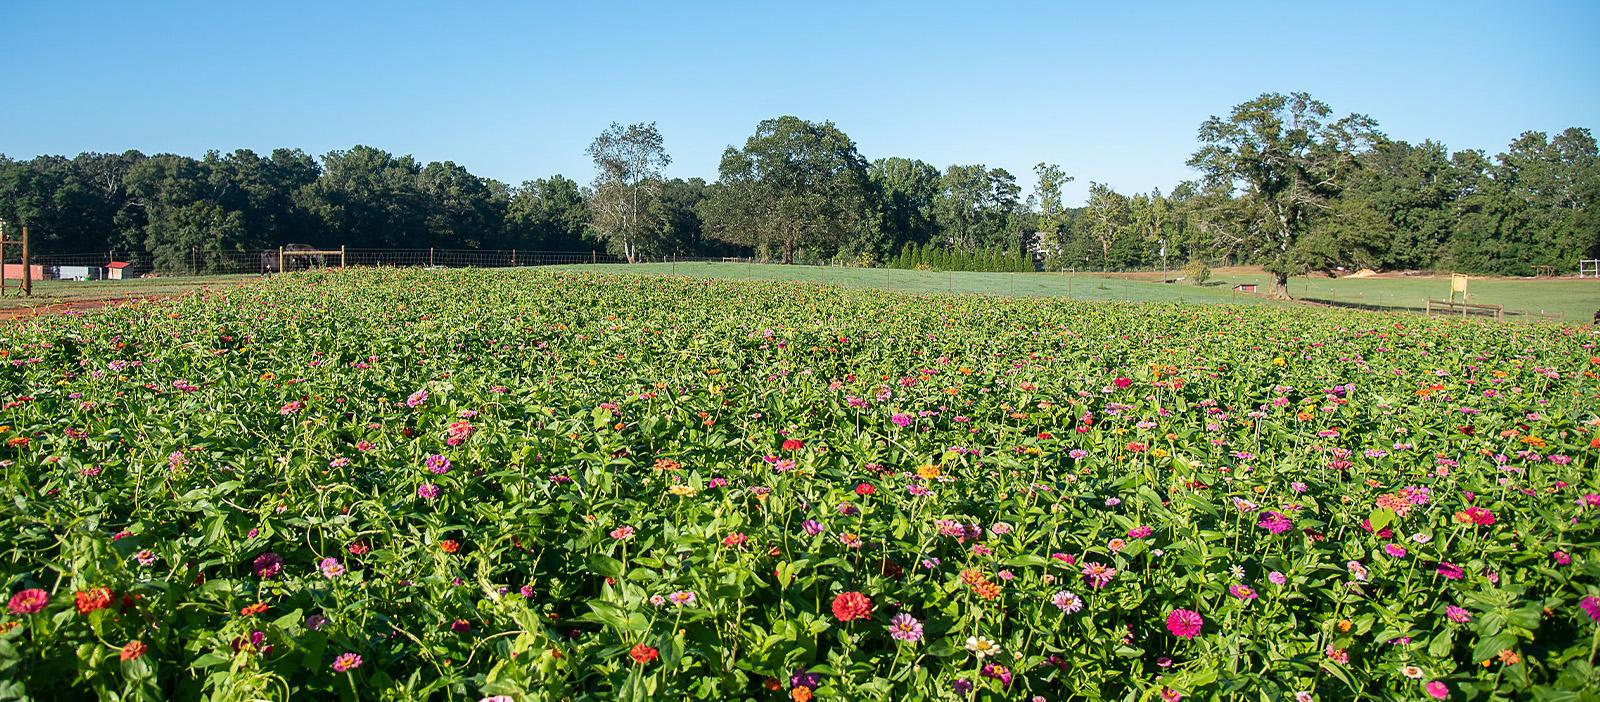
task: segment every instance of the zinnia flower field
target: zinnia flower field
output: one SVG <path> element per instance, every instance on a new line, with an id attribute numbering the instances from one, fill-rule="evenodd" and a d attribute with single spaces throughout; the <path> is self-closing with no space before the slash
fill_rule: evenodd
<path id="1" fill-rule="evenodd" d="M 0 699 L 769 699 L 774 700 L 1597 699 L 1596 645 L 1600 638 L 1600 336 L 1588 329 L 1492 324 L 1304 308 L 1157 305 L 887 293 L 808 285 L 569 272 L 356 270 L 297 274 L 174 300 L 0 325 L 1 596 Z"/>

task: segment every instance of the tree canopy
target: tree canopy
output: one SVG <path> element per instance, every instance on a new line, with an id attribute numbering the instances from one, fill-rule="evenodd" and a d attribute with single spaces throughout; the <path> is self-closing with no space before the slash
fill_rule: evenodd
<path id="1" fill-rule="evenodd" d="M 1011 268 L 1013 253 L 1049 270 L 1159 268 L 1169 260 L 1261 265 L 1275 273 L 1278 290 L 1292 273 L 1343 268 L 1428 269 L 1523 275 L 1542 265 L 1569 270 L 1577 259 L 1600 257 L 1600 157 L 1588 129 L 1524 133 L 1498 154 L 1390 139 L 1364 114 L 1342 115 L 1305 93 L 1266 93 L 1201 122 L 1190 163 L 1198 178 L 1145 192 L 1119 192 L 1103 180 L 1092 182 L 1085 206 L 1069 207 L 1063 190 L 1073 179 L 1061 165 L 1037 162 L 1035 187 L 1025 200 L 1012 172 L 983 164 L 937 165 L 902 155 L 866 160 L 839 126 L 787 116 L 762 121 L 742 146 L 723 153 L 717 182 L 667 177 L 666 140 L 653 123 L 611 124 L 586 149 L 596 167 L 588 188 L 560 174 L 509 185 L 448 161 L 426 162 L 363 144 L 315 157 L 297 149 L 211 151 L 200 157 L 132 151 L 13 159 L 0 155 L 0 220 L 30 226 L 35 253 L 112 255 L 166 267 L 205 270 L 230 254 L 293 243 L 358 248 L 507 248 L 577 252 L 600 248 L 631 260 L 669 256 L 767 255 L 784 261 Z"/>

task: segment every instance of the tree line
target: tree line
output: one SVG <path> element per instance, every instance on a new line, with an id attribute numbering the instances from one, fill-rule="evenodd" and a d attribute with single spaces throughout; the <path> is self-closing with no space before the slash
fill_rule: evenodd
<path id="1" fill-rule="evenodd" d="M 1578 258 L 1600 257 L 1600 158 L 1588 129 L 1524 133 L 1499 154 L 1390 139 L 1365 114 L 1335 116 L 1329 106 L 1303 93 L 1263 95 L 1203 121 L 1190 163 L 1199 176 L 1163 191 L 1125 194 L 1093 181 L 1083 207 L 1066 207 L 1061 191 L 1074 178 L 1056 164 L 1038 163 L 1034 190 L 1025 195 L 1012 172 L 979 164 L 935 165 L 906 156 L 868 160 L 836 125 L 786 116 L 762 121 L 742 145 L 725 149 L 716 182 L 663 176 L 672 159 L 654 123 L 609 126 L 589 145 L 596 171 L 586 185 L 559 174 L 514 185 L 479 176 L 450 161 L 425 163 L 364 145 L 313 157 L 300 150 L 211 152 L 203 156 L 88 153 L 15 160 L 0 156 L 0 220 L 31 227 L 35 252 L 50 253 L 103 252 L 174 268 L 289 243 L 360 248 L 486 248 L 563 251 L 602 249 L 630 260 L 669 256 L 751 255 L 790 262 L 1011 267 L 1017 257 L 1045 270 L 1152 268 L 1203 260 L 1214 265 L 1259 264 L 1280 275 L 1351 267 L 1527 274 L 1544 265 L 1567 271 Z"/>

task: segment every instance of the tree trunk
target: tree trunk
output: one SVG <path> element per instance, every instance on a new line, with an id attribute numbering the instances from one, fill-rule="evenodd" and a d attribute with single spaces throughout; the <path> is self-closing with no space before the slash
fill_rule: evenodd
<path id="1" fill-rule="evenodd" d="M 1288 286 L 1289 277 L 1287 273 L 1274 272 L 1272 281 L 1268 294 L 1269 298 L 1286 300 L 1293 299 L 1289 293 Z"/>

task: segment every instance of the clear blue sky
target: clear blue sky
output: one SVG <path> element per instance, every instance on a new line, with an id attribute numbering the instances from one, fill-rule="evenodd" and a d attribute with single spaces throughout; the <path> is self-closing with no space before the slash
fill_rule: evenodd
<path id="1" fill-rule="evenodd" d="M 1522 131 L 1600 126 L 1600 2 L 1094 3 L 791 2 L 523 3 L 293 2 L 76 2 L 0 0 L 0 151 L 13 157 L 127 149 L 200 155 L 209 149 L 299 147 L 315 154 L 363 143 L 428 160 L 454 160 L 476 173 L 512 182 L 559 172 L 586 183 L 593 175 L 584 147 L 608 122 L 656 121 L 674 159 L 669 175 L 714 178 L 722 149 L 743 142 L 760 119 L 786 114 L 838 123 L 868 159 L 893 155 L 1006 167 L 1030 188 L 1034 162 L 1058 162 L 1076 178 L 1068 199 L 1080 201 L 1090 179 L 1127 191 L 1169 187 L 1192 174 L 1185 166 L 1199 122 L 1261 92 L 1306 90 L 1341 112 L 1367 112 L 1391 137 L 1497 152 Z"/>

